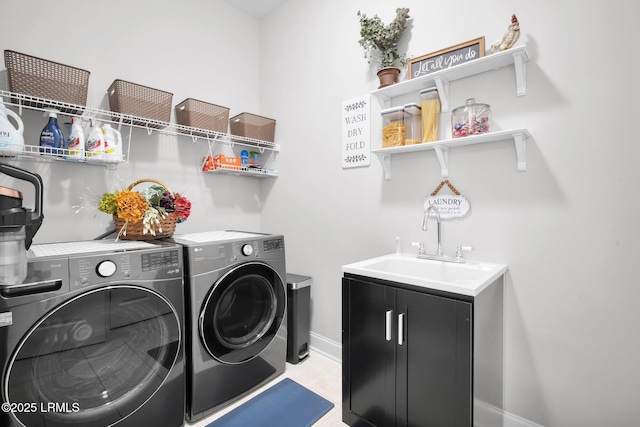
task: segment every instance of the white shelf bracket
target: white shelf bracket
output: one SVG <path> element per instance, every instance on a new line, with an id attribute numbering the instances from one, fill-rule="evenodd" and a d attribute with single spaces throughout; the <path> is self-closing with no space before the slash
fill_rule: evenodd
<path id="1" fill-rule="evenodd" d="M 378 101 L 378 105 L 379 104 L 381 109 L 385 109 L 390 107 L 391 105 L 391 97 L 384 95 L 380 94 L 373 97 Z"/>
<path id="2" fill-rule="evenodd" d="M 526 65 L 525 56 L 522 52 L 517 52 L 513 54 L 514 62 L 514 66 L 516 82 L 516 92 L 517 96 L 522 96 L 526 95 Z"/>
<path id="3" fill-rule="evenodd" d="M 517 169 L 519 172 L 523 172 L 527 170 L 526 159 L 526 144 L 527 136 L 523 133 L 517 133 L 513 135 L 514 139 L 515 146 L 517 159 Z"/>
<path id="4" fill-rule="evenodd" d="M 433 77 L 434 78 L 440 99 L 441 105 L 441 112 L 447 112 L 449 109 L 449 81 L 440 76 Z"/>
<path id="5" fill-rule="evenodd" d="M 448 165 L 449 159 L 449 147 L 433 147 L 441 167 L 441 174 L 443 178 L 447 178 L 449 175 Z"/>
<path id="6" fill-rule="evenodd" d="M 390 155 L 378 155 L 378 158 L 382 166 L 384 174 L 384 179 L 387 180 L 391 180 L 391 162 L 392 156 Z"/>

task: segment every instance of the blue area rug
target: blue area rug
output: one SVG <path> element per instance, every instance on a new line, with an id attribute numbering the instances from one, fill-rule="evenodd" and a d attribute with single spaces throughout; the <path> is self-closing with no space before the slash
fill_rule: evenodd
<path id="1" fill-rule="evenodd" d="M 333 403 L 311 391 L 289 378 L 285 379 L 256 396 L 214 422 L 210 423 L 207 427 L 306 427 L 311 426 L 330 410 L 334 407 Z"/>

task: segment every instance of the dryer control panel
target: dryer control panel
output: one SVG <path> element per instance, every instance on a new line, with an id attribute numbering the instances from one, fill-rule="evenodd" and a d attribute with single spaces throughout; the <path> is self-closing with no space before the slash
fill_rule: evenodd
<path id="1" fill-rule="evenodd" d="M 248 241 L 240 241 L 231 243 L 233 256 L 232 261 L 236 261 L 247 258 L 262 258 L 271 254 L 284 251 L 284 240 L 281 236 L 277 238 L 269 239 L 263 239 Z"/>
<path id="2" fill-rule="evenodd" d="M 279 251 L 283 251 L 284 249 L 284 239 L 282 238 L 275 238 L 273 239 L 263 240 L 263 248 L 264 252 Z"/>

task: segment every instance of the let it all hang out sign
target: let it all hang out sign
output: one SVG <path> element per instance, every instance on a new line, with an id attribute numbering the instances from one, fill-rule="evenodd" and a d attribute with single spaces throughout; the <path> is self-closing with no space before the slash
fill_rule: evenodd
<path id="1" fill-rule="evenodd" d="M 342 107 L 342 168 L 348 168 L 366 166 L 370 166 L 370 115 L 371 111 L 370 104 L 370 95 L 366 95 L 348 100 L 343 102 Z"/>

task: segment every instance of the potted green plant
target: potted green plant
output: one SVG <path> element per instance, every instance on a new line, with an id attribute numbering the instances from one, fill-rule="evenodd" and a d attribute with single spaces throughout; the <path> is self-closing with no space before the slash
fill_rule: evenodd
<path id="1" fill-rule="evenodd" d="M 407 26 L 407 22 L 410 18 L 409 13 L 409 8 L 397 8 L 394 20 L 386 26 L 376 14 L 371 18 L 367 17 L 364 13 L 358 12 L 361 27 L 359 43 L 365 51 L 365 56 L 368 60 L 369 64 L 376 64 L 378 71 L 378 76 L 380 80 L 380 88 L 396 83 L 400 72 L 400 67 L 406 66 L 407 60 L 405 54 L 398 53 L 398 44 L 404 33 Z"/>

